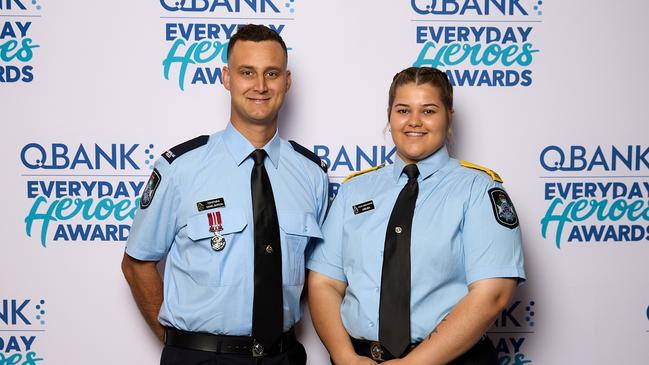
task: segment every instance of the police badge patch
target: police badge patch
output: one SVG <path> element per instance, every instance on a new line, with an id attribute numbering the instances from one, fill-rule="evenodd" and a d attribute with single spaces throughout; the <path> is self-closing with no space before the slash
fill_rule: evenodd
<path id="1" fill-rule="evenodd" d="M 140 209 L 146 209 L 150 205 L 161 180 L 161 175 L 155 167 L 147 183 L 144 191 L 142 194 L 140 202 Z"/>
<path id="2" fill-rule="evenodd" d="M 500 188 L 493 188 L 488 191 L 496 221 L 500 224 L 508 228 L 513 229 L 517 227 L 519 223 L 513 204 L 505 191 Z"/>

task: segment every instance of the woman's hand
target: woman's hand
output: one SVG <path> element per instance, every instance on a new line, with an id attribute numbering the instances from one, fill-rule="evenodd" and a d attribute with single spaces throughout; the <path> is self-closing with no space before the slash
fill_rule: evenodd
<path id="1" fill-rule="evenodd" d="M 337 365 L 379 365 L 375 361 L 369 358 L 364 356 L 360 356 L 354 353 L 352 357 L 351 355 L 348 359 L 341 361 L 343 362 L 339 362 L 333 361 Z"/>

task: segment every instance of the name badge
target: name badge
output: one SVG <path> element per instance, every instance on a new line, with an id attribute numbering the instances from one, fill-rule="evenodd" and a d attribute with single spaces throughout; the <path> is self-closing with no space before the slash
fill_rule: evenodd
<path id="1" fill-rule="evenodd" d="M 353 206 L 353 211 L 355 215 L 369 211 L 375 209 L 374 202 L 371 200 Z"/>
<path id="2" fill-rule="evenodd" d="M 217 198 L 196 203 L 198 211 L 200 212 L 206 210 L 225 207 L 224 199 L 222 197 L 218 197 L 220 198 Z"/>

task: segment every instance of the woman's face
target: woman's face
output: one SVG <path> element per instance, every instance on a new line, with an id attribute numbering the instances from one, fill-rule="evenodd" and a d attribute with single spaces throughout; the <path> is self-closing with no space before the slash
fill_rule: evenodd
<path id="1" fill-rule="evenodd" d="M 439 88 L 427 84 L 417 85 L 413 83 L 409 83 L 396 88 L 394 101 L 391 107 L 389 121 L 392 137 L 397 149 L 397 153 L 406 164 L 414 163 L 427 157 L 443 146 L 445 142 L 451 118 L 450 112 L 446 108 L 441 100 Z"/>

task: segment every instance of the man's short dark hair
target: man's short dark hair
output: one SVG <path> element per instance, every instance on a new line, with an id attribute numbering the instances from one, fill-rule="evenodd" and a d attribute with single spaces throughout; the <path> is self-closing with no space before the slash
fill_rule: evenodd
<path id="1" fill-rule="evenodd" d="M 251 24 L 247 24 L 247 25 L 240 27 L 236 33 L 230 38 L 227 51 L 227 57 L 228 61 L 235 44 L 239 41 L 250 41 L 254 42 L 269 41 L 274 41 L 280 44 L 287 58 L 287 48 L 281 36 L 275 31 L 263 25 Z"/>

